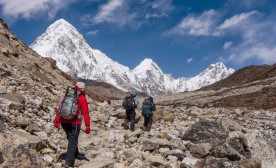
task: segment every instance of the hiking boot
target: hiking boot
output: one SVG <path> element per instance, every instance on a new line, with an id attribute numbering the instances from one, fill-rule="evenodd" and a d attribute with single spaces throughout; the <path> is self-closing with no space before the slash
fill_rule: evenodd
<path id="1" fill-rule="evenodd" d="M 80 153 L 79 153 L 74 157 L 79 160 L 83 160 L 86 159 L 85 155 Z"/>
<path id="2" fill-rule="evenodd" d="M 143 126 L 142 129 L 142 131 L 146 131 L 146 126 Z"/>
<path id="3" fill-rule="evenodd" d="M 61 165 L 63 166 L 61 167 L 67 168 L 74 167 L 66 163 L 65 163 Z"/>
<path id="4" fill-rule="evenodd" d="M 134 132 L 135 131 L 134 127 L 129 129 L 131 130 L 130 131 Z"/>
<path id="5" fill-rule="evenodd" d="M 127 130 L 129 129 L 129 124 L 128 123 L 124 123 L 124 129 Z"/>
<path id="6" fill-rule="evenodd" d="M 127 126 L 126 124 L 124 127 L 125 130 L 128 130 L 129 128 L 128 124 Z"/>

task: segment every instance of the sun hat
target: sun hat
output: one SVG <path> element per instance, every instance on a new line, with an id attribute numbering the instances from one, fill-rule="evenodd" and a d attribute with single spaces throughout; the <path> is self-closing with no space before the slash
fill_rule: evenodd
<path id="1" fill-rule="evenodd" d="M 77 87 L 78 87 L 82 90 L 84 91 L 85 89 L 85 83 L 81 82 L 78 82 L 76 83 Z"/>

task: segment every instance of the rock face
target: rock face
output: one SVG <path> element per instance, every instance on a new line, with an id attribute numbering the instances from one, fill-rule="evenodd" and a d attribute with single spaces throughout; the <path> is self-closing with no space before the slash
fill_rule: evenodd
<path id="1" fill-rule="evenodd" d="M 275 133 L 276 116 L 275 109 L 252 109 L 245 107 L 234 108 L 224 107 L 201 106 L 202 101 L 205 103 L 213 100 L 220 95 L 220 91 L 212 91 L 213 98 L 208 91 L 200 93 L 201 98 L 196 97 L 199 92 L 191 92 L 154 98 L 157 104 L 157 108 L 155 112 L 151 131 L 145 132 L 140 129 L 143 123 L 140 110 L 141 103 L 136 111 L 137 117 L 135 131 L 125 130 L 121 125 L 124 121 L 125 113 L 122 107 L 122 100 L 112 100 L 111 104 L 96 102 L 87 94 L 91 119 L 91 134 L 84 134 L 85 126 L 82 124 L 78 145 L 82 157 L 76 160 L 75 167 L 94 167 L 98 168 L 111 167 L 119 168 L 132 167 L 160 167 L 175 168 L 210 167 L 269 168 L 276 167 L 276 138 Z M 62 167 L 68 143 L 64 131 L 53 128 L 53 121 L 59 101 L 63 97 L 66 86 L 74 84 L 70 78 L 56 68 L 52 60 L 38 56 L 11 33 L 2 21 L 0 27 L 0 55 L 0 85 L 2 89 L 0 96 L 0 167 L 34 167 L 52 167 L 57 168 Z M 274 84 L 267 82 L 266 87 Z M 247 89 L 252 89 L 250 84 Z M 259 85 L 253 85 L 258 89 Z"/>

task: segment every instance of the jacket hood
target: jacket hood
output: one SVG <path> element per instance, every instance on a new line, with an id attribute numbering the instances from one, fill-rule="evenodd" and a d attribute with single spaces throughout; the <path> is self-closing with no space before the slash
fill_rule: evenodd
<path id="1" fill-rule="evenodd" d="M 79 86 L 72 86 L 72 89 L 76 89 L 74 88 L 76 87 L 77 91 L 78 91 L 83 94 L 84 92 L 85 94 L 85 90 L 82 89 L 78 87 Z"/>

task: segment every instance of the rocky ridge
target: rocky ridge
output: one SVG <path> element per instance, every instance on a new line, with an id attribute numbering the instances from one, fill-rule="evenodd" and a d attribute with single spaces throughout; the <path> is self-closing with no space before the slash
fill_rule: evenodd
<path id="1" fill-rule="evenodd" d="M 214 107 L 214 100 L 221 100 L 226 93 L 230 95 L 237 95 L 245 93 L 253 93 L 262 89 L 275 87 L 275 78 L 264 80 L 241 87 L 218 90 L 190 92 L 173 95 L 162 96 L 155 98 L 157 105 L 157 110 L 154 115 L 154 123 L 151 132 L 143 132 L 140 128 L 142 121 L 139 110 L 137 112 L 137 122 L 135 131 L 124 130 L 121 125 L 125 117 L 125 113 L 121 106 L 122 100 L 114 100 L 109 104 L 96 102 L 87 94 L 91 118 L 91 134 L 88 135 L 81 131 L 79 139 L 80 152 L 84 155 L 82 159 L 76 161 L 75 167 L 86 168 L 126 168 L 147 167 L 186 168 L 197 167 L 201 168 L 226 167 L 231 168 L 235 167 L 244 168 L 271 168 L 276 167 L 276 136 L 275 131 L 276 117 L 275 108 L 264 109 L 260 108 L 251 109 L 247 107 L 230 107 Z M 0 75 L 1 79 L 0 94 L 0 145 L 0 167 L 46 167 L 59 168 L 64 160 L 67 144 L 65 133 L 53 127 L 53 121 L 55 113 L 55 108 L 60 100 L 67 85 L 72 85 L 73 81 L 56 68 L 52 60 L 47 58 L 42 58 L 30 49 L 10 32 L 4 22 L 0 20 Z"/>

